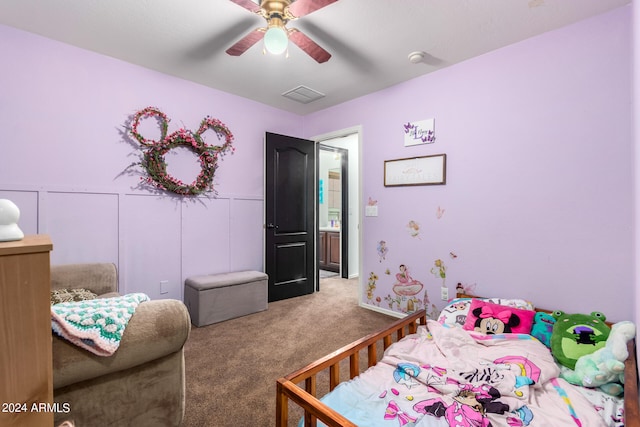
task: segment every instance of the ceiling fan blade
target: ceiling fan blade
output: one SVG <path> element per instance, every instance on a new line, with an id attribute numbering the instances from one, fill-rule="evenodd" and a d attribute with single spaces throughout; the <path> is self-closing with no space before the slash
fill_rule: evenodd
<path id="1" fill-rule="evenodd" d="M 289 40 L 291 41 L 315 60 L 319 63 L 323 63 L 327 61 L 331 58 L 331 54 L 330 54 L 307 36 L 298 30 L 296 29 L 289 29 Z"/>
<path id="2" fill-rule="evenodd" d="M 338 0 L 295 0 L 288 8 L 289 12 L 294 16 L 299 18 L 331 4 Z"/>
<path id="3" fill-rule="evenodd" d="M 248 34 L 228 49 L 227 48 L 226 53 L 232 56 L 240 56 L 247 50 L 263 38 L 265 33 L 264 28 L 258 28 Z"/>
<path id="4" fill-rule="evenodd" d="M 236 4 L 252 12 L 257 12 L 261 9 L 260 6 L 251 0 L 229 0 Z"/>

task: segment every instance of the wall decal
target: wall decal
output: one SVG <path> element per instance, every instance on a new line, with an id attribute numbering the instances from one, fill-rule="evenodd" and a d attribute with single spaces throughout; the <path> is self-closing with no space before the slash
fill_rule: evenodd
<path id="1" fill-rule="evenodd" d="M 456 292 L 459 293 L 466 293 L 464 294 L 474 295 L 475 290 L 477 285 L 477 283 L 470 284 L 466 284 L 458 283 L 456 287 Z"/>
<path id="2" fill-rule="evenodd" d="M 455 252 L 450 252 L 449 254 L 451 259 L 453 259 L 454 260 L 458 258 L 457 254 L 453 253 Z"/>
<path id="3" fill-rule="evenodd" d="M 430 270 L 432 274 L 438 278 L 442 278 L 442 286 L 445 287 L 446 273 L 447 268 L 444 263 L 441 259 L 436 259 L 434 262 L 434 267 Z"/>
<path id="4" fill-rule="evenodd" d="M 377 200 L 373 200 L 370 196 L 367 204 L 365 207 L 365 216 L 372 217 L 378 216 L 378 209 Z"/>
<path id="5" fill-rule="evenodd" d="M 377 246 L 377 250 L 379 257 L 379 262 L 381 262 L 386 259 L 385 258 L 388 251 L 388 246 L 387 248 L 386 243 L 384 240 L 380 240 L 382 241 L 379 241 Z"/>
<path id="6" fill-rule="evenodd" d="M 410 276 L 409 271 L 407 266 L 402 263 L 399 267 L 399 272 L 395 276 L 397 281 L 394 285 L 393 289 L 395 294 L 409 296 L 414 295 L 421 291 L 423 287 L 422 283 L 414 279 Z"/>
<path id="7" fill-rule="evenodd" d="M 420 240 L 420 228 L 419 224 L 415 221 L 414 220 L 410 220 L 406 227 L 407 231 L 411 236 L 412 237 L 416 237 Z"/>
<path id="8" fill-rule="evenodd" d="M 169 119 L 163 112 L 154 107 L 147 107 L 137 112 L 133 117 L 129 132 L 143 147 L 144 152 L 140 164 L 148 175 L 142 178 L 143 183 L 151 185 L 158 189 L 182 195 L 196 195 L 209 191 L 214 191 L 213 184 L 213 178 L 218 165 L 218 161 L 229 151 L 233 153 L 235 149 L 232 145 L 234 137 L 230 130 L 218 119 L 207 117 L 201 121 L 199 129 L 195 132 L 182 128 L 167 136 Z M 186 184 L 168 173 L 165 155 L 171 150 L 178 147 L 185 147 L 197 154 L 202 170 L 191 184 Z M 138 128 L 143 119 L 156 119 L 161 129 L 161 136 L 159 140 L 148 139 L 139 133 Z M 208 130 L 213 130 L 219 138 L 224 140 L 223 145 L 210 145 L 205 143 L 202 136 Z"/>
<path id="9" fill-rule="evenodd" d="M 425 289 L 424 295 L 423 306 L 424 307 L 426 312 L 427 318 L 432 319 L 438 319 L 440 315 L 440 311 L 435 304 L 431 303 L 430 299 L 429 298 L 427 290 Z"/>
<path id="10" fill-rule="evenodd" d="M 444 209 L 439 206 L 438 207 L 436 211 L 436 215 L 437 219 L 441 219 L 445 212 L 445 209 Z"/>
<path id="11" fill-rule="evenodd" d="M 399 267 L 399 272 L 395 274 L 396 281 L 393 285 L 392 289 L 396 297 L 394 298 L 389 295 L 386 299 L 392 309 L 394 303 L 397 304 L 399 309 L 403 312 L 409 313 L 415 311 L 419 308 L 421 301 L 416 296 L 424 287 L 421 282 L 412 278 L 406 265 L 402 264 Z"/>
<path id="12" fill-rule="evenodd" d="M 431 303 L 426 289 L 425 288 L 422 300 L 418 295 L 424 287 L 421 282 L 412 278 L 405 264 L 399 265 L 399 271 L 395 276 L 396 281 L 392 285 L 393 296 L 389 292 L 384 298 L 385 301 L 388 305 L 389 309 L 405 313 L 411 313 L 419 310 L 424 307 L 426 309 L 427 317 L 431 319 L 437 319 L 439 315 L 439 311 L 435 304 Z M 383 299 L 376 293 L 379 277 L 373 270 L 369 275 L 365 289 L 366 293 L 366 303 L 375 306 L 380 307 Z M 387 267 L 385 274 L 390 275 L 390 271 Z"/>
<path id="13" fill-rule="evenodd" d="M 373 272 L 371 272 L 368 279 L 366 292 L 367 296 L 367 300 L 369 304 L 373 304 L 374 294 L 374 292 L 376 288 L 376 283 L 378 279 L 378 276 Z M 379 302 L 378 300 L 378 304 L 379 306 Z"/>
<path id="14" fill-rule="evenodd" d="M 404 125 L 404 146 L 412 146 L 426 144 L 431 144 L 435 142 L 435 118 L 415 122 L 409 122 Z"/>

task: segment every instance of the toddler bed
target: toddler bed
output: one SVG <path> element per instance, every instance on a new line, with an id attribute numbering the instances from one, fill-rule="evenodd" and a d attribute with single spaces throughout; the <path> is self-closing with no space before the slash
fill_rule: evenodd
<path id="1" fill-rule="evenodd" d="M 513 331 L 498 331 L 493 335 L 482 334 L 427 319 L 425 311 L 419 311 L 395 322 L 384 330 L 371 334 L 328 355 L 282 378 L 277 381 L 276 426 L 281 427 L 289 426 L 289 404 L 298 405 L 304 412 L 304 426 L 317 426 L 319 421 L 328 426 L 411 426 L 420 427 L 443 426 L 615 426 L 640 427 L 635 340 L 628 341 L 627 347 L 629 355 L 625 363 L 624 400 L 608 397 L 603 393 L 571 385 L 558 376 L 560 370 L 548 348 L 530 335 Z M 348 367 L 348 381 L 341 381 L 340 365 Z M 321 388 L 331 391 L 320 400 L 317 396 Z M 457 298 L 481 298 L 458 292 Z M 321 378 L 327 378 L 328 385 L 318 385 Z M 550 312 L 536 307 L 537 312 Z M 367 360 L 360 360 L 362 352 Z"/>

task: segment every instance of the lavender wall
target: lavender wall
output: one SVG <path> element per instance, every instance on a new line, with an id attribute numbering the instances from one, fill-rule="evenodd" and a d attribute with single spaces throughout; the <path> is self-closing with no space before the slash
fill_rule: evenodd
<path id="1" fill-rule="evenodd" d="M 624 8 L 514 45 L 364 97 L 305 117 L 305 134 L 309 136 L 358 125 L 363 127 L 363 198 L 377 200 L 379 217 L 365 217 L 362 223 L 364 267 L 361 277 L 363 303 L 397 311 L 406 310 L 406 301 L 398 306 L 392 289 L 401 263 L 407 266 L 412 278 L 425 286 L 416 297 L 423 304 L 426 290 L 431 303 L 441 308 L 439 271 L 434 262 L 440 259 L 446 268 L 445 286 L 452 295 L 458 281 L 485 295 L 528 298 L 543 307 L 568 311 L 602 310 L 612 320 L 634 318 L 634 219 L 633 150 L 631 110 L 631 7 Z M 447 153 L 447 184 L 443 186 L 383 187 L 383 160 Z M 403 147 L 403 123 L 436 118 L 436 142 L 431 145 Z M 383 260 L 376 247 L 384 240 L 389 250 Z M 410 233 L 410 221 L 419 224 L 419 233 Z M 371 273 L 378 277 L 367 296 Z"/>
<path id="2" fill-rule="evenodd" d="M 0 105 L 1 153 L 0 160 L 0 197 L 12 199 L 21 209 L 20 225 L 27 234 L 49 233 L 54 243 L 52 263 L 95 262 L 115 262 L 120 270 L 120 290 L 146 292 L 152 297 L 182 298 L 182 283 L 189 275 L 246 269 L 262 269 L 263 163 L 263 136 L 265 131 L 296 135 L 302 133 L 299 117 L 248 100 L 4 26 L 0 26 L 0 55 L 3 59 L 0 75 L 3 86 Z M 218 199 L 205 197 L 188 200 L 160 195 L 137 188 L 140 174 L 122 174 L 140 153 L 136 145 L 125 141 L 122 136 L 123 127 L 129 115 L 149 105 L 158 107 L 170 117 L 169 133 L 182 127 L 196 130 L 203 117 L 210 115 L 223 121 L 235 135 L 236 154 L 225 157 L 215 176 Z M 186 181 L 195 178 L 193 163 L 178 163 L 167 155 L 170 172 Z M 160 294 L 160 280 L 168 282 L 166 293 Z"/>
<path id="3" fill-rule="evenodd" d="M 182 281 L 189 275 L 249 268 L 262 269 L 262 139 L 265 131 L 311 137 L 361 125 L 363 130 L 363 199 L 377 199 L 380 216 L 363 218 L 363 301 L 386 311 L 400 263 L 407 265 L 413 278 L 423 283 L 431 302 L 442 308 L 439 298 L 441 281 L 432 271 L 437 258 L 447 266 L 445 284 L 451 294 L 457 282 L 476 287 L 477 293 L 530 298 L 544 307 L 571 310 L 601 309 L 613 320 L 633 317 L 640 303 L 634 301 L 634 241 L 639 239 L 634 219 L 633 150 L 631 116 L 631 7 L 627 7 L 526 41 L 339 106 L 303 118 L 215 90 L 0 25 L 0 50 L 5 66 L 0 69 L 3 85 L 0 119 L 3 131 L 0 165 L 0 196 L 16 201 L 22 212 L 20 225 L 26 233 L 49 233 L 54 240 L 53 262 L 115 262 L 121 271 L 121 291 L 145 291 L 153 297 L 182 298 Z M 170 132 L 182 126 L 194 129 L 206 114 L 221 119 L 236 134 L 236 155 L 226 157 L 215 178 L 220 197 L 189 202 L 136 189 L 138 176 L 120 175 L 140 152 L 122 139 L 121 130 L 129 114 L 148 105 L 156 105 L 171 117 Z M 383 187 L 383 160 L 447 152 L 448 181 L 446 186 L 391 188 Z M 402 123 L 436 117 L 436 144 L 403 148 Z M 378 276 L 370 302 L 365 293 L 371 271 Z M 389 250 L 384 260 L 378 255 L 377 243 L 386 240 Z M 413 238 L 407 226 L 411 220 L 419 224 L 419 234 Z M 159 294 L 161 280 L 168 280 L 167 294 Z M 176 174 L 191 173 L 178 163 Z"/>

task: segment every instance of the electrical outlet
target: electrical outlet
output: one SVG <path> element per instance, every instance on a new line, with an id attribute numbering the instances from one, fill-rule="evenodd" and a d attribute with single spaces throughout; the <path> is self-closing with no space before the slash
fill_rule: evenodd
<path id="1" fill-rule="evenodd" d="M 167 294 L 169 291 L 169 281 L 167 280 L 161 280 L 160 283 L 160 294 Z"/>
<path id="2" fill-rule="evenodd" d="M 442 288 L 441 286 L 441 298 L 443 301 L 447 301 L 449 298 L 448 292 L 448 288 L 443 286 Z"/>

